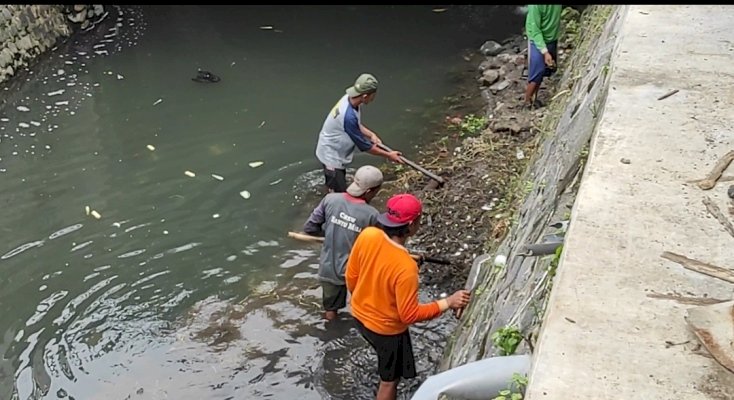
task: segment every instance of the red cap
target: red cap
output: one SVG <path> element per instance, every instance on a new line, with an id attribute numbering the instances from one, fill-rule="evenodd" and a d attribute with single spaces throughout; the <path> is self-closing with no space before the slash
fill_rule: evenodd
<path id="1" fill-rule="evenodd" d="M 387 212 L 380 214 L 377 219 L 380 224 L 387 227 L 399 227 L 410 223 L 419 217 L 422 212 L 422 205 L 419 199 L 410 194 L 396 194 L 386 202 Z"/>

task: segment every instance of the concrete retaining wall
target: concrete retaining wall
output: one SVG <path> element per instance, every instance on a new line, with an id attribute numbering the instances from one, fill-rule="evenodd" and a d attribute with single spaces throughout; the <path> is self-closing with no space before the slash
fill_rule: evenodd
<path id="1" fill-rule="evenodd" d="M 519 333 L 525 338 L 516 350 L 517 354 L 531 352 L 535 342 L 559 259 L 556 255 L 526 256 L 527 245 L 542 242 L 548 234 L 562 239 L 578 187 L 577 183 L 588 153 L 588 144 L 604 104 L 608 87 L 609 63 L 616 40 L 620 10 L 611 6 L 592 6 L 584 13 L 580 28 L 574 33 L 577 37 L 572 55 L 562 68 L 563 76 L 552 94 L 555 98 L 548 107 L 538 129 L 539 143 L 531 165 L 522 180 L 526 198 L 517 212 L 513 227 L 495 253 L 507 256 L 506 266 L 493 266 L 493 257 L 482 266 L 480 282 L 475 290 L 472 302 L 448 346 L 441 369 L 447 369 L 476 360 L 501 354 L 492 339 L 493 333 L 506 326 Z"/>

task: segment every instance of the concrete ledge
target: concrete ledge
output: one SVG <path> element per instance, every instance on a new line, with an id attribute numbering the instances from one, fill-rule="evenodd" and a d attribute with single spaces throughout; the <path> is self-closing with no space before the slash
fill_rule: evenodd
<path id="1" fill-rule="evenodd" d="M 707 195 L 728 214 L 727 183 L 721 183 L 708 192 L 685 182 L 706 176 L 720 156 L 734 149 L 734 30 L 734 9 L 729 6 L 627 6 L 614 53 L 607 101 L 600 119 L 572 216 L 572 220 L 533 363 L 526 398 L 531 400 L 604 399 L 734 399 L 734 376 L 705 354 L 683 319 L 689 306 L 675 300 L 649 297 L 657 293 L 728 300 L 734 296 L 734 285 L 687 270 L 659 256 L 665 250 L 724 267 L 734 268 L 734 239 L 707 212 L 701 200 Z M 674 89 L 680 92 L 663 100 L 656 99 Z M 734 166 L 725 175 L 734 175 Z"/>

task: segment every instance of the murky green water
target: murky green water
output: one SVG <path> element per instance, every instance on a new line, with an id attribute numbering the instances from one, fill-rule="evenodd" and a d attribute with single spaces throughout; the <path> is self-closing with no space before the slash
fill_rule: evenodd
<path id="1" fill-rule="evenodd" d="M 315 276 L 318 248 L 286 239 L 285 232 L 299 228 L 319 195 L 322 176 L 313 153 L 317 135 L 326 112 L 361 72 L 372 72 L 380 81 L 380 96 L 362 112 L 364 123 L 377 131 L 388 145 L 407 151 L 423 139 L 441 98 L 452 93 L 456 71 L 476 68 L 461 59 L 462 49 L 477 49 L 486 38 L 500 39 L 521 29 L 522 21 L 509 7 L 461 7 L 437 13 L 430 6 L 398 7 L 174 7 L 108 9 L 111 15 L 91 33 L 64 44 L 1 94 L 5 102 L 0 109 L 0 233 L 0 399 L 141 399 L 145 398 L 210 399 L 273 399 L 371 398 L 376 380 L 371 351 L 345 320 L 327 328 L 319 318 L 319 288 Z M 430 371 L 440 352 L 448 316 L 414 330 L 420 372 Z M 193 82 L 198 67 L 221 76 L 219 84 Z M 360 154 L 354 166 L 382 160 Z"/>

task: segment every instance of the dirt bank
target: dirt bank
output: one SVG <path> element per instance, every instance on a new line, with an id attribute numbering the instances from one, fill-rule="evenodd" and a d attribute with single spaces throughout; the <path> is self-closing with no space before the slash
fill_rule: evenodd
<path id="1" fill-rule="evenodd" d="M 456 290 L 462 286 L 474 258 L 494 247 L 503 239 L 514 222 L 516 206 L 529 188 L 521 178 L 542 135 L 540 125 L 547 111 L 545 107 L 533 110 L 522 109 L 527 72 L 527 43 L 525 38 L 519 35 L 500 42 L 488 41 L 477 51 L 464 55 L 466 62 L 477 66 L 474 72 L 464 76 L 458 92 L 453 96 L 447 98 L 446 111 L 434 140 L 423 147 L 413 159 L 447 181 L 440 189 L 426 187 L 430 179 L 406 166 L 387 166 L 387 175 L 397 174 L 397 179 L 385 187 L 390 192 L 408 191 L 418 194 L 424 203 L 424 217 L 422 229 L 411 241 L 411 248 L 451 259 L 455 263 L 450 267 L 427 264 L 423 266 L 423 284 L 444 291 Z M 557 75 L 544 80 L 538 98 L 546 105 L 554 95 L 558 79 Z M 573 35 L 565 34 L 559 48 L 559 63 L 562 67 L 570 51 Z M 569 13 L 566 20 L 575 21 L 579 13 Z"/>

